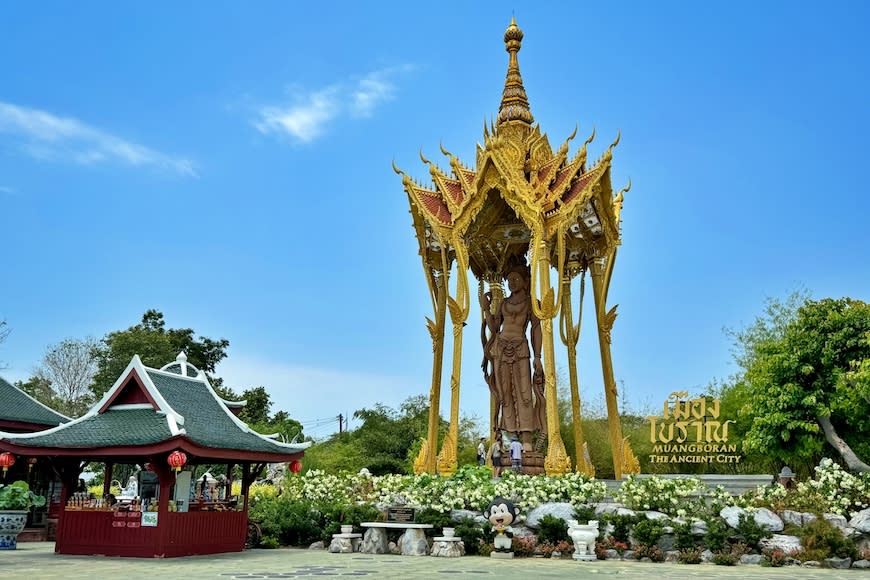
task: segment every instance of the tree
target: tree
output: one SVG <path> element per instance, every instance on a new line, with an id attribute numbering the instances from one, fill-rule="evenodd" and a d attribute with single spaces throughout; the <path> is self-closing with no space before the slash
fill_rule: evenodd
<path id="1" fill-rule="evenodd" d="M 95 397 L 100 397 L 112 386 L 134 355 L 138 354 L 145 365 L 158 368 L 175 359 L 179 352 L 184 351 L 189 363 L 206 373 L 212 385 L 221 396 L 227 399 L 234 399 L 238 396 L 230 390 L 223 387 L 221 379 L 213 374 L 218 363 L 225 358 L 229 341 L 225 339 L 214 340 L 206 337 L 194 338 L 194 332 L 191 328 L 167 329 L 165 323 L 163 314 L 157 310 L 151 309 L 145 312 L 140 323 L 125 330 L 110 332 L 103 339 L 97 353 L 97 371 L 94 377 L 92 390 Z"/>
<path id="2" fill-rule="evenodd" d="M 92 402 L 90 389 L 96 370 L 96 356 L 99 342 L 89 337 L 82 339 L 68 338 L 47 347 L 41 365 L 36 371 L 35 376 L 48 382 L 53 393 L 54 406 L 59 412 L 72 417 L 77 417 L 84 413 Z"/>
<path id="3" fill-rule="evenodd" d="M 55 394 L 51 386 L 51 382 L 43 376 L 33 375 L 26 382 L 22 381 L 16 381 L 15 386 L 35 399 L 45 405 L 53 409 L 57 408 L 55 398 Z"/>
<path id="4" fill-rule="evenodd" d="M 243 391 L 241 398 L 247 402 L 239 414 L 239 418 L 244 421 L 252 428 L 260 433 L 267 434 L 277 433 L 282 440 L 289 442 L 301 436 L 303 429 L 301 423 L 293 419 L 284 411 L 279 411 L 270 417 L 270 410 L 272 406 L 271 397 L 263 385 Z"/>
<path id="5" fill-rule="evenodd" d="M 870 406 L 868 379 L 870 360 L 870 305 L 859 300 L 841 299 L 807 300 L 790 315 L 779 318 L 759 318 L 749 332 L 738 334 L 741 357 L 737 360 L 744 365 L 748 399 L 741 412 L 752 420 L 744 442 L 746 450 L 766 453 L 776 459 L 788 462 L 817 461 L 825 452 L 836 451 L 852 471 L 870 471 L 870 467 L 860 456 L 870 457 L 870 423 L 866 419 Z M 781 309 L 767 312 L 786 312 Z"/>

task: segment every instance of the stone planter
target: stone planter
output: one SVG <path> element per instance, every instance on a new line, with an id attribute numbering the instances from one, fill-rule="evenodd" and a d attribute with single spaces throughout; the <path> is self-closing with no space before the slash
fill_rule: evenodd
<path id="1" fill-rule="evenodd" d="M 353 525 L 341 525 L 340 527 L 342 535 L 343 534 L 352 534 L 353 532 Z"/>
<path id="2" fill-rule="evenodd" d="M 26 523 L 28 512 L 27 510 L 0 510 L 0 550 L 14 550 L 17 546 L 17 536 L 24 528 Z"/>
<path id="3" fill-rule="evenodd" d="M 455 528 L 449 527 L 445 527 L 442 529 L 442 533 L 443 537 L 448 538 L 453 538 L 455 534 Z"/>

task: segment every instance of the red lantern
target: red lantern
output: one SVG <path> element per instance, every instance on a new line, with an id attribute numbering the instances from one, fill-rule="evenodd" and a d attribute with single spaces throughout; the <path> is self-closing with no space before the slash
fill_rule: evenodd
<path id="1" fill-rule="evenodd" d="M 28 472 L 29 474 L 32 469 L 32 468 L 38 461 L 39 460 L 35 457 L 31 457 L 27 459 L 28 467 Z"/>
<path id="2" fill-rule="evenodd" d="M 0 455 L 0 468 L 2 468 L 4 475 L 7 471 L 9 467 L 13 466 L 15 463 L 15 456 L 9 452 L 5 452 Z"/>
<path id="3" fill-rule="evenodd" d="M 187 457 L 185 453 L 181 451 L 175 450 L 168 456 L 167 461 L 170 466 L 175 469 L 177 474 L 181 469 L 187 462 Z"/>
<path id="4" fill-rule="evenodd" d="M 295 474 L 297 474 L 301 471 L 302 467 L 302 462 L 299 460 L 293 460 L 289 465 L 290 471 Z"/>

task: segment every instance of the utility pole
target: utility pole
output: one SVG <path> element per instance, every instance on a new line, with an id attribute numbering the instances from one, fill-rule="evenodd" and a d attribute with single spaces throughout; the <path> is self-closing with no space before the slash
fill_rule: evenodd
<path id="1" fill-rule="evenodd" d="M 339 433 L 342 433 L 343 431 L 343 415 L 341 414 L 338 415 L 339 427 Z"/>

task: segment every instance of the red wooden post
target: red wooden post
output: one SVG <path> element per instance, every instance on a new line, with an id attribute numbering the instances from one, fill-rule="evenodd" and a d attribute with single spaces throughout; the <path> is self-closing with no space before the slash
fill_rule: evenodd
<path id="1" fill-rule="evenodd" d="M 105 462 L 104 473 L 103 498 L 107 496 L 111 493 L 111 483 L 113 472 L 114 462 Z"/>

